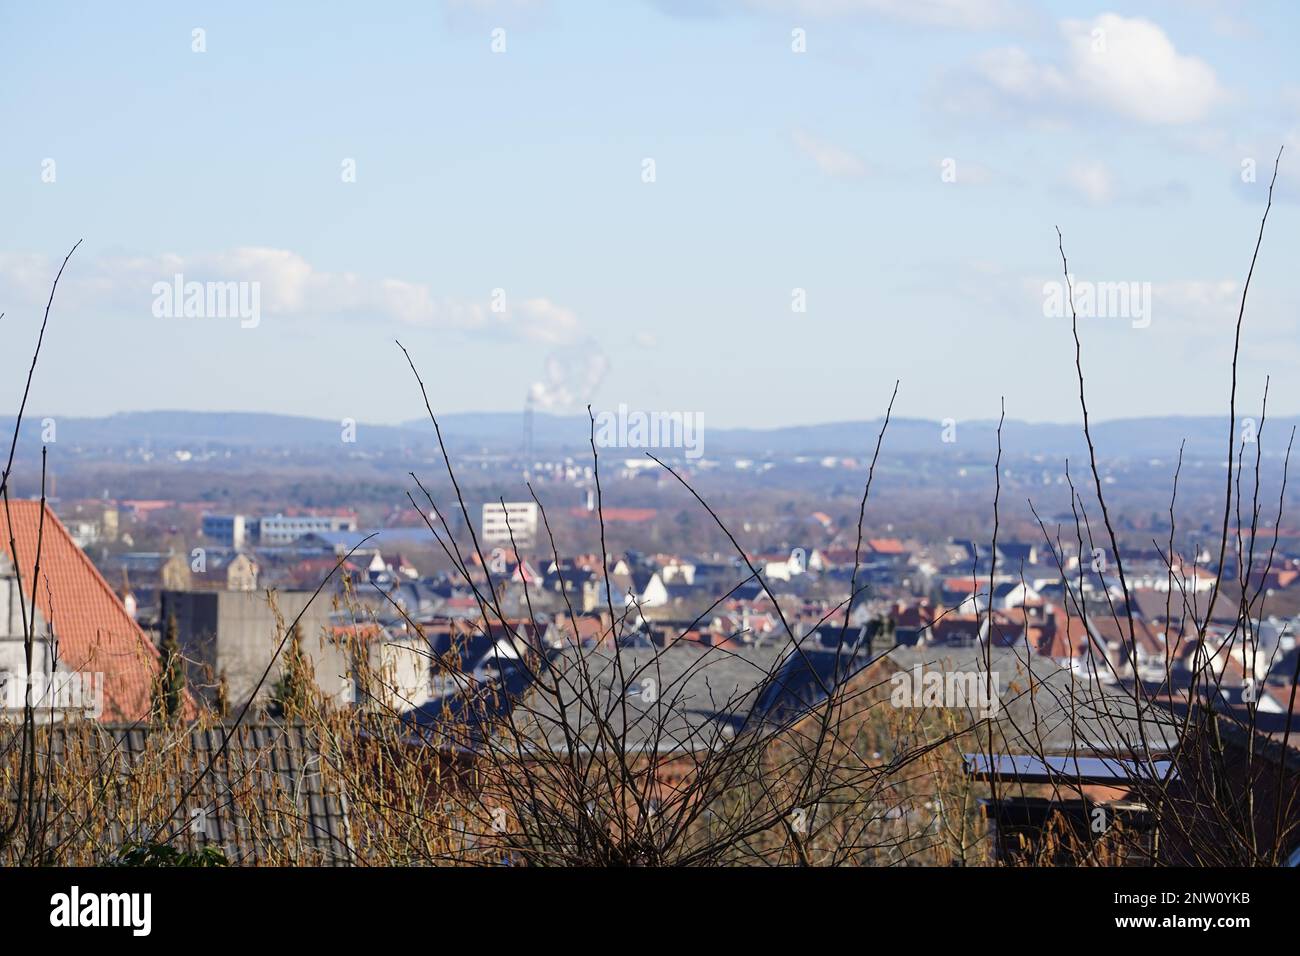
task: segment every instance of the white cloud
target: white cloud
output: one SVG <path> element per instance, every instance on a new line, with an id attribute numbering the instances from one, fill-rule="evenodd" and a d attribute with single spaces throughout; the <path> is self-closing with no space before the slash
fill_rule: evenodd
<path id="1" fill-rule="evenodd" d="M 149 314 L 153 299 L 152 286 L 181 274 L 187 282 L 259 282 L 261 310 L 269 316 L 377 318 L 411 325 L 494 335 L 553 344 L 573 341 L 581 326 L 574 312 L 543 297 L 504 297 L 505 310 L 493 311 L 488 295 L 479 300 L 436 295 L 429 285 L 390 277 L 370 278 L 353 273 L 321 271 L 292 250 L 242 246 L 233 250 L 194 256 L 168 254 L 146 257 L 104 257 L 73 263 L 60 284 L 59 298 L 67 304 Z M 0 253 L 0 286 L 15 300 L 38 305 L 46 298 L 58 264 L 44 256 Z"/>
<path id="2" fill-rule="evenodd" d="M 1098 206 L 1120 203 L 1133 206 L 1153 206 L 1188 201 L 1191 191 L 1187 184 L 1177 179 L 1149 182 L 1139 185 L 1126 184 L 1118 177 L 1110 164 L 1097 159 L 1079 159 L 1068 164 L 1055 186 L 1055 191 L 1090 205 Z"/>
<path id="3" fill-rule="evenodd" d="M 570 310 L 556 304 L 545 298 L 531 298 L 522 302 L 516 310 L 528 337 L 543 341 L 559 343 L 572 340 L 578 329 L 579 324 L 575 314 Z"/>
<path id="4" fill-rule="evenodd" d="M 868 171 L 866 164 L 856 155 L 835 145 L 812 136 L 802 130 L 796 129 L 793 133 L 793 138 L 798 149 L 812 160 L 824 174 L 838 178 L 856 178 L 864 176 Z"/>
<path id="5" fill-rule="evenodd" d="M 1143 122 L 1158 124 L 1178 124 L 1202 119 L 1225 97 L 1212 68 L 1201 59 L 1179 53 L 1161 27 L 1148 20 L 1106 13 L 1090 21 L 1068 20 L 1061 25 L 1067 41 L 1069 68 L 1074 81 L 1080 84 L 1087 96 L 1117 112 Z"/>
<path id="6" fill-rule="evenodd" d="M 1110 202 L 1115 196 L 1114 178 L 1108 166 L 1102 162 L 1076 162 L 1067 168 L 1064 178 L 1065 187 L 1091 204 L 1102 204 Z"/>
<path id="7" fill-rule="evenodd" d="M 1068 80 L 1056 67 L 1037 63 L 1026 51 L 1016 46 L 987 51 L 978 56 L 975 62 L 975 71 L 994 89 L 1011 98 L 1030 101 L 1047 99 L 1062 95 L 1068 87 Z"/>
<path id="8" fill-rule="evenodd" d="M 1179 322 L 1179 328 L 1185 331 L 1209 334 L 1224 333 L 1234 328 L 1240 303 L 1241 282 L 1233 279 L 1213 280 L 1178 280 L 1153 284 L 1152 297 L 1159 309 Z"/>
<path id="9" fill-rule="evenodd" d="M 1212 68 L 1201 59 L 1178 52 L 1165 32 L 1152 21 L 1107 13 L 1090 20 L 1064 20 L 1060 25 L 1064 46 L 1056 62 L 1039 60 L 1017 46 L 988 51 L 976 58 L 965 75 L 950 78 L 949 107 L 960 110 L 975 106 L 1001 105 L 1020 111 L 1028 110 L 1039 119 L 1061 120 L 1079 108 L 1096 107 L 1138 122 L 1159 125 L 1180 125 L 1204 119 L 1227 97 Z"/>

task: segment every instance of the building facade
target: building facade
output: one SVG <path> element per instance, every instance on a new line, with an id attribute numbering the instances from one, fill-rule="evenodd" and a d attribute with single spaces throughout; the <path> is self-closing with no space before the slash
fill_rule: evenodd
<path id="1" fill-rule="evenodd" d="M 538 527 L 538 505 L 534 502 L 487 502 L 482 507 L 482 538 L 485 544 L 509 547 L 513 541 L 522 549 L 532 547 L 535 541 Z"/>

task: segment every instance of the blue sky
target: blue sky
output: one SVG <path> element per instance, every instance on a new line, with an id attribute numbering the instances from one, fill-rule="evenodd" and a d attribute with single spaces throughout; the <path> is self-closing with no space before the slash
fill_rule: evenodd
<path id="1" fill-rule="evenodd" d="M 68 246 L 85 236 L 61 287 L 31 405 L 42 413 L 80 415 L 139 409 L 255 410 L 390 423 L 419 416 L 418 394 L 393 339 L 412 349 L 437 411 L 519 410 L 530 392 L 540 408 L 567 411 L 589 397 L 598 406 L 698 412 L 713 426 L 761 426 L 875 417 L 900 377 L 899 414 L 935 418 L 995 418 L 1003 394 L 1010 417 L 1063 422 L 1078 417 L 1068 322 L 1044 315 L 1043 284 L 1061 278 L 1054 226 L 1062 227 L 1074 275 L 1084 281 L 1150 283 L 1150 325 L 1104 316 L 1081 323 L 1095 415 L 1214 414 L 1226 407 L 1232 327 L 1275 152 L 1288 146 L 1246 321 L 1243 399 L 1256 403 L 1269 373 L 1274 413 L 1300 413 L 1296 319 L 1300 295 L 1300 74 L 1291 48 L 1300 17 L 1293 3 L 1028 4 L 1009 0 L 673 0 L 486 2 L 445 3 L 8 4 L 0 5 L 0 311 L 0 374 L 15 408 L 49 280 Z M 260 319 L 157 317 L 152 286 L 179 273 L 189 280 L 259 282 Z M 794 289 L 805 290 L 807 312 L 792 311 Z M 1243 182 L 1242 162 L 1255 161 L 1256 182 Z"/>

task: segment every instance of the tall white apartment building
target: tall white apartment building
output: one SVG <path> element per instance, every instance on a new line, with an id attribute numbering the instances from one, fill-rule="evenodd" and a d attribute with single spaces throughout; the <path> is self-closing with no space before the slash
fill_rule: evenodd
<path id="1" fill-rule="evenodd" d="M 481 537 L 485 544 L 510 547 L 512 537 L 520 549 L 531 548 L 535 542 L 538 528 L 538 508 L 536 502 L 484 503 L 482 511 Z"/>

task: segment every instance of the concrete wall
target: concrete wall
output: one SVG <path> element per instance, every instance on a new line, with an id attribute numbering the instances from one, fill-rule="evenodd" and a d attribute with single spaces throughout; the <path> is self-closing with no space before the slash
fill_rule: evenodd
<path id="1" fill-rule="evenodd" d="M 403 633 L 383 634 L 369 643 L 368 652 L 371 680 L 370 692 L 382 708 L 402 711 L 421 706 L 433 699 L 433 688 L 429 646 L 421 637 Z"/>
<path id="2" fill-rule="evenodd" d="M 161 601 L 160 631 L 164 634 L 169 616 L 176 615 L 178 638 L 187 663 L 187 675 L 192 692 L 215 704 L 219 676 L 225 672 L 229 706 L 239 708 L 249 699 L 283 637 L 265 592 L 206 591 L 163 591 Z M 326 598 L 320 596 L 301 617 L 302 651 L 312 664 L 318 686 L 325 695 L 342 701 L 350 699 L 352 670 L 346 651 L 328 638 L 330 605 Z M 286 626 L 306 607 L 312 594 L 308 591 L 275 591 L 275 604 Z M 283 669 L 283 653 L 256 695 L 259 702 L 267 701 Z"/>

